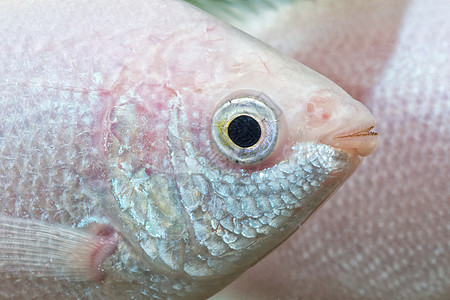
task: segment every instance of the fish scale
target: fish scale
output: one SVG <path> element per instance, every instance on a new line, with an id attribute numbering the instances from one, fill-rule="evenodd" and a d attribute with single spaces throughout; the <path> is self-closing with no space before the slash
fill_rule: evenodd
<path id="1" fill-rule="evenodd" d="M 1 202 L 2 208 L 11 216 L 23 216 L 39 214 L 35 209 L 44 206 L 50 219 L 64 223 L 76 223 L 80 220 L 75 216 L 71 216 L 70 208 L 75 210 L 73 214 L 89 214 L 81 203 L 89 199 L 87 194 L 78 188 L 81 176 L 86 177 L 95 167 L 95 163 L 99 162 L 92 153 L 86 153 L 79 151 L 80 147 L 89 147 L 89 137 L 82 134 L 83 130 L 90 128 L 90 124 L 83 121 L 79 114 L 62 114 L 57 118 L 52 118 L 51 114 L 55 113 L 55 104 L 51 101 L 45 101 L 48 97 L 43 97 L 39 102 L 33 99 L 22 99 L 28 106 L 23 110 L 19 104 L 2 102 L 0 107 L 3 121 L 0 127 L 3 142 L 0 146 L 1 160 L 3 166 L 2 170 L 8 170 L 8 174 L 3 179 L 1 184 L 3 197 L 9 202 Z M 63 107 L 69 111 L 77 111 L 80 107 L 72 107 L 74 103 L 67 100 L 65 104 L 62 100 L 57 106 Z M 52 207 L 57 207 L 57 211 L 48 210 Z M 60 130 L 64 128 L 73 128 L 73 130 Z M 61 147 L 51 147 L 61 143 Z M 56 122 L 49 122 L 50 118 Z M 19 130 L 24 133 L 19 135 Z M 81 130 L 75 130 L 78 126 Z M 66 212 L 61 210 L 67 208 Z M 8 89 L 2 92 L 7 93 Z M 37 138 L 42 136 L 42 140 Z M 77 156 L 76 160 L 72 159 Z"/>

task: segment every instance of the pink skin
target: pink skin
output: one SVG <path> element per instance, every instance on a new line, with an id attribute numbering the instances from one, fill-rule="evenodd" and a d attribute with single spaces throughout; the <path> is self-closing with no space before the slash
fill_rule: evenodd
<path id="1" fill-rule="evenodd" d="M 261 27 L 261 31 L 249 29 L 252 33 L 335 81 L 372 110 L 378 121 L 377 130 L 382 137 L 380 148 L 365 162 L 339 191 L 284 244 L 236 281 L 222 295 L 232 295 L 232 299 L 447 299 L 450 293 L 450 187 L 449 183 L 450 163 L 449 149 L 450 145 L 450 21 L 450 6 L 448 1 L 307 1 L 299 4 L 293 18 L 286 11 L 278 22 L 272 23 L 266 19 L 267 28 Z"/>
<path id="2" fill-rule="evenodd" d="M 110 226 L 103 224 L 94 224 L 90 230 L 94 233 L 96 237 L 95 242 L 91 244 L 94 246 L 92 251 L 85 257 L 89 258 L 86 261 L 86 268 L 88 271 L 88 276 L 91 280 L 95 280 L 100 281 L 105 279 L 106 275 L 102 270 L 102 266 L 105 260 L 113 254 L 117 249 L 119 243 L 119 239 L 114 229 Z"/>

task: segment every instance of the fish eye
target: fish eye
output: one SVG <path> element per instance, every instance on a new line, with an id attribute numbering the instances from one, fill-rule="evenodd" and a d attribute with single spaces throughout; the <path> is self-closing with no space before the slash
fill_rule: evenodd
<path id="1" fill-rule="evenodd" d="M 213 117 L 211 129 L 214 143 L 218 150 L 229 160 L 242 165 L 248 165 L 255 164 L 267 158 L 274 151 L 278 136 L 278 124 L 276 106 L 272 105 L 270 99 L 264 93 L 248 92 L 240 92 L 228 96 L 217 109 Z"/>

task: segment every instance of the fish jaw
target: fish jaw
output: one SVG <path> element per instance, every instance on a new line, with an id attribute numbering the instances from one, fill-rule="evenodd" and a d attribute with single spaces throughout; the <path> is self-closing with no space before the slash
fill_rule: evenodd
<path id="1" fill-rule="evenodd" d="M 378 148 L 379 142 L 379 138 L 377 133 L 371 131 L 375 126 L 370 126 L 364 129 L 358 128 L 349 132 L 343 133 L 339 135 L 334 136 L 333 140 L 329 144 L 343 149 L 347 148 L 354 149 L 361 156 L 366 156 L 370 154 Z M 327 143 L 326 141 L 323 142 Z"/>

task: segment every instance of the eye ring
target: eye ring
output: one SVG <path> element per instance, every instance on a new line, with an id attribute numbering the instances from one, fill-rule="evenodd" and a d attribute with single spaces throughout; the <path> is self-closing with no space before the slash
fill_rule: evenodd
<path id="1" fill-rule="evenodd" d="M 242 91 L 228 96 L 217 109 L 212 119 L 212 124 L 211 128 L 213 141 L 218 150 L 229 160 L 242 165 L 250 165 L 258 163 L 267 158 L 273 151 L 276 145 L 278 137 L 278 129 L 277 107 L 271 103 L 270 98 L 263 93 L 257 93 L 250 91 Z"/>

